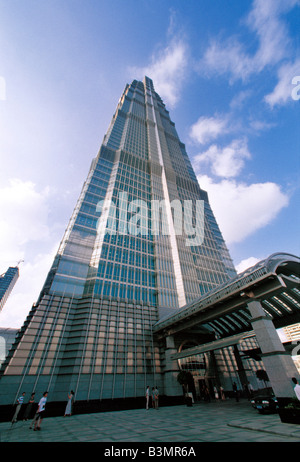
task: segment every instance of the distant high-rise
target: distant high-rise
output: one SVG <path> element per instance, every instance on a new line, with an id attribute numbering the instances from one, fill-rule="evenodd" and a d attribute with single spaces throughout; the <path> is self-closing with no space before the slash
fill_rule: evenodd
<path id="1" fill-rule="evenodd" d="M 18 267 L 9 267 L 7 271 L 1 275 L 0 276 L 0 311 L 1 311 L 14 286 L 19 276 L 19 271 Z"/>
<path id="2" fill-rule="evenodd" d="M 92 162 L 88 175 L 37 303 L 32 307 L 18 339 L 1 372 L 0 391 L 0 402 L 12 402 L 21 390 L 38 392 L 49 391 L 49 401 L 66 401 L 66 391 L 73 389 L 77 400 L 111 399 L 144 396 L 146 384 L 158 385 L 162 394 L 173 393 L 165 388 L 162 355 L 164 347 L 153 338 L 152 326 L 158 319 L 171 311 L 175 310 L 236 275 L 234 267 L 210 206 L 206 192 L 200 188 L 183 143 L 179 139 L 175 127 L 163 102 L 154 89 L 152 80 L 146 77 L 143 82 L 135 81 L 126 86 L 97 156 Z"/>

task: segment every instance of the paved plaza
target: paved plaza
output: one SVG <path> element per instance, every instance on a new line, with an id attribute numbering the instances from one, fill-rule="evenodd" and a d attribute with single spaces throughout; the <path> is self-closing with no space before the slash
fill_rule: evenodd
<path id="1" fill-rule="evenodd" d="M 75 415 L 68 417 L 47 417 L 43 420 L 41 430 L 35 431 L 29 429 L 31 421 L 19 421 L 13 425 L 9 422 L 0 422 L 0 442 L 96 442 L 123 443 L 140 442 L 168 443 L 217 442 L 299 442 L 300 426 L 281 422 L 278 414 L 261 415 L 251 407 L 248 401 L 244 400 L 237 403 L 233 400 L 228 400 L 224 402 L 198 403 L 190 407 L 183 405 L 162 407 L 157 410 L 151 409 L 140 409 Z"/>

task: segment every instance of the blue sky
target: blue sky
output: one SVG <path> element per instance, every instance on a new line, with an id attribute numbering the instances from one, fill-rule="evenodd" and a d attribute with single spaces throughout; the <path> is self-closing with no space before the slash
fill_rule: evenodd
<path id="1" fill-rule="evenodd" d="M 275 252 L 286 252 L 299 255 L 299 171 L 299 131 L 300 63 L 299 48 L 300 2 L 296 0 L 258 0 L 254 1 L 218 0 L 0 0 L 0 273 L 24 258 L 20 268 L 20 278 L 0 315 L 0 327 L 20 327 L 32 305 L 36 301 L 74 207 L 92 160 L 97 153 L 126 83 L 147 75 L 153 79 L 155 88 L 163 99 L 175 124 L 180 138 L 185 144 L 202 188 L 208 191 L 212 207 L 236 267 L 241 270 Z"/>

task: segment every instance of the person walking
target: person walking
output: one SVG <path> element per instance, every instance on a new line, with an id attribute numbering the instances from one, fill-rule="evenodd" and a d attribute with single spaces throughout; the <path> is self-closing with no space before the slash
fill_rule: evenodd
<path id="1" fill-rule="evenodd" d="M 30 416 L 34 402 L 34 397 L 35 395 L 34 391 L 31 395 L 31 396 L 28 403 L 27 404 L 23 418 L 24 421 L 27 421 Z"/>
<path id="2" fill-rule="evenodd" d="M 155 406 L 155 389 L 156 388 L 152 387 L 152 395 L 151 393 L 152 401 L 152 407 L 154 410 Z"/>
<path id="3" fill-rule="evenodd" d="M 225 397 L 224 389 L 221 385 L 220 387 L 220 391 L 221 399 L 223 400 L 227 399 Z"/>
<path id="4" fill-rule="evenodd" d="M 159 399 L 159 392 L 157 386 L 156 387 L 154 392 L 155 404 L 155 409 L 158 409 Z"/>
<path id="5" fill-rule="evenodd" d="M 39 400 L 37 411 L 35 415 L 31 425 L 30 428 L 31 429 L 34 423 L 34 431 L 42 429 L 41 428 L 41 424 L 44 417 L 45 410 L 45 406 L 47 401 L 48 392 L 44 392 L 43 397 Z"/>
<path id="6" fill-rule="evenodd" d="M 146 410 L 149 410 L 149 405 L 150 389 L 148 384 L 146 391 Z"/>
<path id="7" fill-rule="evenodd" d="M 21 396 L 18 398 L 17 403 L 17 404 L 14 415 L 12 420 L 12 424 L 14 424 L 17 420 L 17 418 L 21 408 L 24 401 L 24 397 L 26 393 L 24 391 Z"/>
<path id="8" fill-rule="evenodd" d="M 233 382 L 233 390 L 236 401 L 237 402 L 239 402 L 239 394 L 237 386 L 235 382 Z"/>
<path id="9" fill-rule="evenodd" d="M 68 396 L 68 400 L 67 405 L 66 407 L 64 416 L 71 416 L 72 414 L 74 398 L 74 391 L 72 390 Z"/>
<path id="10" fill-rule="evenodd" d="M 248 389 L 250 394 L 250 398 L 253 398 L 254 394 L 254 390 L 252 385 L 249 381 L 248 384 Z"/>
<path id="11" fill-rule="evenodd" d="M 204 386 L 205 399 L 207 402 L 211 402 L 210 394 L 209 389 L 207 385 Z"/>
<path id="12" fill-rule="evenodd" d="M 215 398 L 218 402 L 219 398 L 219 395 L 218 390 L 216 386 L 214 386 L 214 392 Z"/>

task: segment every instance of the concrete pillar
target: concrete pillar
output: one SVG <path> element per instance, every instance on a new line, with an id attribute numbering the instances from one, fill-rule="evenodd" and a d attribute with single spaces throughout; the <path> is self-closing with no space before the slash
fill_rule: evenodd
<path id="1" fill-rule="evenodd" d="M 295 396 L 291 379 L 298 376 L 297 370 L 291 357 L 288 352 L 286 352 L 282 344 L 272 321 L 266 314 L 259 301 L 254 300 L 247 303 L 252 318 L 251 323 L 256 336 L 257 341 L 262 352 L 262 360 L 271 383 L 275 396 L 280 399 L 293 397 Z"/>
<path id="2" fill-rule="evenodd" d="M 166 396 L 182 396 L 182 387 L 177 381 L 177 376 L 180 371 L 178 364 L 178 359 L 172 359 L 173 354 L 177 353 L 173 336 L 167 336 L 166 339 L 165 358 L 164 381 L 164 390 Z"/>
<path id="3" fill-rule="evenodd" d="M 237 345 L 235 344 L 233 347 L 234 354 L 238 370 L 237 368 L 237 370 L 241 386 L 241 391 L 243 391 L 243 386 L 248 383 L 248 380 L 240 354 L 240 352 Z"/>

